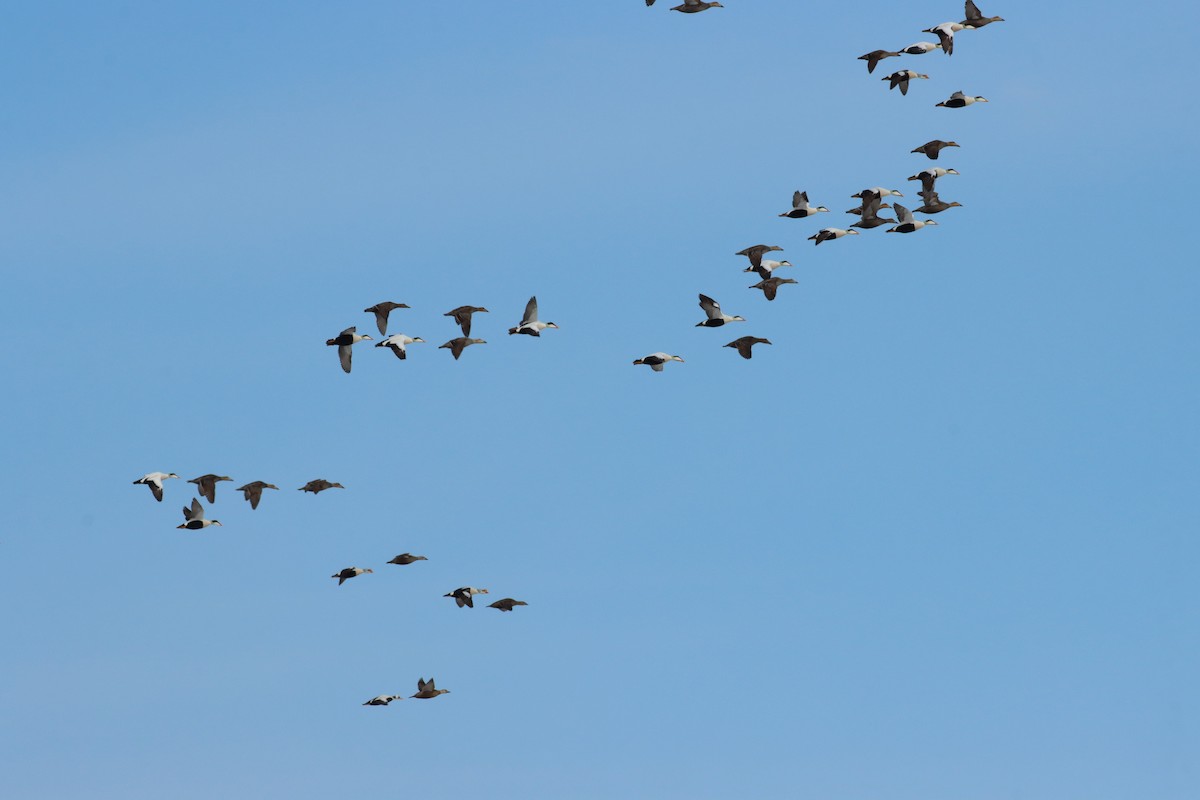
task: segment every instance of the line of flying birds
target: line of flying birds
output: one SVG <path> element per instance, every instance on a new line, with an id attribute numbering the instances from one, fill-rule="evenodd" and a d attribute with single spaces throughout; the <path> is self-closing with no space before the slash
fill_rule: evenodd
<path id="1" fill-rule="evenodd" d="M 183 506 L 184 524 L 177 525 L 177 529 L 200 530 L 214 526 L 223 527 L 219 520 L 207 518 L 199 499 L 193 498 L 190 506 Z M 209 473 L 186 481 L 196 486 L 196 491 L 211 504 L 215 503 L 217 484 L 224 481 L 233 481 L 230 477 Z M 163 502 L 165 480 L 181 478 L 177 473 L 151 472 L 134 481 L 134 485 L 147 485 L 157 502 Z M 254 481 L 237 488 L 253 510 L 257 509 L 265 489 L 279 490 L 277 486 L 263 481 Z M 489 589 L 469 587 L 458 587 L 442 596 L 452 598 L 458 607 L 474 607 L 473 595 L 488 594 Z M 410 697 L 418 699 L 431 699 L 450 691 L 436 688 L 433 677 L 426 682 L 423 678 L 418 680 L 418 692 Z M 373 569 L 354 566 L 341 569 L 331 576 L 340 586 L 350 579 L 373 573 Z M 315 495 L 333 488 L 345 489 L 342 484 L 316 478 L 298 489 Z M 511 612 L 515 607 L 529 605 L 526 601 L 505 597 L 487 606 L 503 612 Z M 425 556 L 406 552 L 395 556 L 386 563 L 404 566 L 429 559 Z M 386 705 L 395 700 L 402 699 L 400 695 L 379 695 L 367 701 L 362 705 Z"/>

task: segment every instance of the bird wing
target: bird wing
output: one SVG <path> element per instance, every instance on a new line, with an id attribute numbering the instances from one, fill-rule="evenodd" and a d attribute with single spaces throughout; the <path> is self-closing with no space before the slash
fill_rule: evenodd
<path id="1" fill-rule="evenodd" d="M 186 521 L 199 520 L 204 519 L 204 511 L 198 499 L 193 498 L 193 499 L 190 509 L 188 507 L 184 507 L 183 511 Z"/>
<path id="2" fill-rule="evenodd" d="M 206 476 L 199 478 L 197 483 L 198 489 L 202 496 L 206 498 L 210 504 L 215 502 L 215 482 L 212 477 Z"/>
<path id="3" fill-rule="evenodd" d="M 897 216 L 900 225 L 908 223 L 912 223 L 914 220 L 912 212 L 903 206 L 895 202 L 892 206 Z"/>
<path id="4" fill-rule="evenodd" d="M 376 306 L 369 310 L 370 311 L 373 309 L 379 331 L 381 335 L 386 335 L 386 328 L 391 308 Z"/>
<path id="5" fill-rule="evenodd" d="M 937 35 L 944 51 L 948 55 L 952 55 L 953 51 L 953 32 L 940 26 L 934 30 Z"/>
<path id="6" fill-rule="evenodd" d="M 406 359 L 406 349 L 404 345 L 399 343 L 393 343 L 388 345 L 389 348 L 399 359 L 404 360 Z"/>
<path id="7" fill-rule="evenodd" d="M 538 310 L 536 296 L 532 296 L 528 302 L 522 320 L 522 326 L 538 321 Z"/>
<path id="8" fill-rule="evenodd" d="M 338 349 L 338 353 L 341 365 L 344 372 L 349 373 L 351 372 L 352 360 L 352 345 L 339 345 Z"/>
<path id="9" fill-rule="evenodd" d="M 808 204 L 808 199 L 806 191 L 796 191 L 793 196 L 793 207 L 797 209 L 807 208 Z"/>
<path id="10" fill-rule="evenodd" d="M 907 73 L 903 73 L 896 83 L 899 85 L 902 95 L 906 96 L 909 86 L 909 78 Z"/>
<path id="11" fill-rule="evenodd" d="M 773 280 L 765 280 L 762 287 L 765 296 L 768 301 L 772 301 L 775 299 L 779 283 Z"/>
<path id="12" fill-rule="evenodd" d="M 251 503 L 252 510 L 256 509 L 261 499 L 263 489 L 262 486 L 252 484 L 244 487 L 245 498 Z"/>
<path id="13" fill-rule="evenodd" d="M 145 481 L 149 486 L 156 500 L 161 502 L 163 498 L 163 486 L 161 482 L 157 480 Z"/>
<path id="14" fill-rule="evenodd" d="M 918 175 L 918 176 L 921 181 L 922 187 L 921 195 L 927 192 L 933 191 L 936 181 L 936 173 L 928 171 L 924 171 Z"/>
<path id="15" fill-rule="evenodd" d="M 699 305 L 705 312 L 709 319 L 719 319 L 722 315 L 719 303 L 704 294 L 699 294 Z"/>
<path id="16" fill-rule="evenodd" d="M 461 328 L 465 337 L 470 335 L 472 316 L 473 311 L 460 309 L 455 312 L 454 316 Z M 461 353 L 461 349 L 457 352 Z M 457 358 L 457 353 L 455 357 Z"/>
<path id="17" fill-rule="evenodd" d="M 341 332 L 340 336 L 350 335 L 354 335 L 356 332 L 356 326 L 351 326 Z"/>
<path id="18" fill-rule="evenodd" d="M 961 99 L 965 99 L 965 94 L 961 91 L 955 91 L 951 96 L 951 100 Z"/>
<path id="19" fill-rule="evenodd" d="M 926 206 L 935 206 L 940 204 L 940 198 L 937 191 L 930 188 L 929 190 L 920 192 L 920 194 Z"/>
<path id="20" fill-rule="evenodd" d="M 972 0 L 966 0 L 965 5 L 965 15 L 967 20 L 977 20 L 981 19 L 983 15 Z"/>

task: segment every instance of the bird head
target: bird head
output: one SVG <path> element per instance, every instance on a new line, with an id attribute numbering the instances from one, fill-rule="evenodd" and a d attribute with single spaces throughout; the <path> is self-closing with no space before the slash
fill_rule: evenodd
<path id="1" fill-rule="evenodd" d="M 546 325 L 547 328 L 551 328 L 558 329 L 559 327 L 556 323 L 550 322 L 549 321 Z"/>
<path id="2" fill-rule="evenodd" d="M 210 525 L 215 526 L 219 526 L 223 527 L 222 523 L 220 521 L 214 519 L 213 521 L 212 519 Z"/>
<path id="3" fill-rule="evenodd" d="M 676 356 L 671 356 L 671 360 L 677 361 L 683 363 L 684 363 L 684 359 L 682 357 Z"/>
<path id="4" fill-rule="evenodd" d="M 427 343 L 424 339 L 419 337 L 415 337 L 412 343 Z"/>
<path id="5" fill-rule="evenodd" d="M 819 212 L 829 212 L 828 208 L 823 206 L 819 206 L 816 210 Z"/>

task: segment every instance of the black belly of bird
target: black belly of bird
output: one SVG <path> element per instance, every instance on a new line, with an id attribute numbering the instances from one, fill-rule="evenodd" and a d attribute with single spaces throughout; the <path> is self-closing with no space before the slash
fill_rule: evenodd
<path id="1" fill-rule="evenodd" d="M 195 520 L 191 520 L 186 523 L 184 527 L 189 530 L 197 530 L 201 529 L 205 527 L 202 521 Z"/>
<path id="2" fill-rule="evenodd" d="M 703 322 L 703 326 L 711 328 L 719 327 L 723 326 L 727 321 L 723 319 L 710 319 Z"/>

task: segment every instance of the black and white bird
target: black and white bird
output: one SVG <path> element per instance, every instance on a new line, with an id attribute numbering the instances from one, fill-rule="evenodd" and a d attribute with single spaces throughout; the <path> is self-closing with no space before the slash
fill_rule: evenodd
<path id="1" fill-rule="evenodd" d="M 656 372 L 662 372 L 665 364 L 675 360 L 684 364 L 684 359 L 676 355 L 668 354 L 664 352 L 657 352 L 631 362 L 635 365 L 648 365 Z"/>
<path id="2" fill-rule="evenodd" d="M 769 277 L 749 287 L 751 289 L 761 289 L 767 301 L 774 301 L 779 287 L 786 284 L 798 284 L 796 280 L 789 278 Z"/>
<path id="3" fill-rule="evenodd" d="M 884 59 L 901 55 L 901 52 L 889 51 L 878 49 L 858 57 L 858 60 L 863 60 L 867 61 L 868 70 L 869 74 L 872 73 L 879 62 Z"/>
<path id="4" fill-rule="evenodd" d="M 476 344 L 486 344 L 486 340 L 463 337 L 458 337 L 440 345 L 438 349 L 450 349 L 455 360 L 459 359 L 465 349 L 469 346 Z"/>
<path id="5" fill-rule="evenodd" d="M 223 526 L 217 519 L 210 520 L 205 518 L 204 514 L 204 510 L 198 499 L 194 498 L 190 507 L 185 506 L 182 510 L 185 518 L 185 523 L 177 526 L 177 529 L 199 530 L 211 526 Z"/>
<path id="6" fill-rule="evenodd" d="M 909 87 L 909 81 L 917 79 L 928 79 L 929 75 L 918 73 L 912 70 L 901 70 L 881 79 L 889 82 L 889 90 L 894 89 L 899 85 L 902 95 L 906 95 Z"/>
<path id="7" fill-rule="evenodd" d="M 232 481 L 231 477 L 212 474 L 206 474 L 193 479 L 188 480 L 188 482 L 196 485 L 198 493 L 203 497 L 211 504 L 215 502 L 215 492 L 217 483 L 223 481 Z"/>
<path id="8" fill-rule="evenodd" d="M 406 304 L 393 302 L 394 301 L 383 301 L 363 310 L 366 313 L 374 313 L 378 329 L 381 335 L 387 336 L 387 326 L 389 314 L 394 310 L 399 309 L 407 309 L 411 307 Z"/>
<path id="9" fill-rule="evenodd" d="M 896 196 L 901 197 L 904 195 L 899 191 L 877 186 L 859 191 L 851 196 L 852 199 L 859 199 L 868 200 L 872 195 L 881 197 Z"/>
<path id="10" fill-rule="evenodd" d="M 391 702 L 403 699 L 402 696 L 381 695 L 373 698 L 363 703 L 364 706 L 388 706 Z"/>
<path id="11" fill-rule="evenodd" d="M 497 609 L 503 612 L 511 612 L 515 606 L 527 606 L 528 602 L 512 599 L 514 598 L 504 598 L 495 602 L 491 603 L 488 607 Z"/>
<path id="12" fill-rule="evenodd" d="M 916 220 L 911 211 L 898 203 L 893 206 L 898 218 L 899 224 L 891 228 L 886 232 L 912 233 L 924 227 L 937 225 L 937 222 L 933 220 Z"/>
<path id="13" fill-rule="evenodd" d="M 408 553 L 403 553 L 396 556 L 387 563 L 401 565 L 408 565 L 421 560 L 428 560 L 425 556 L 415 555 Z"/>
<path id="14" fill-rule="evenodd" d="M 908 178 L 909 181 L 920 181 L 922 185 L 921 194 L 933 191 L 937 180 L 947 175 L 959 175 L 960 173 L 954 169 L 947 169 L 939 167 L 931 167 L 920 172 Z"/>
<path id="15" fill-rule="evenodd" d="M 777 261 L 762 259 L 758 267 L 751 266 L 746 268 L 743 272 L 752 272 L 756 273 L 763 279 L 770 278 L 775 270 L 781 267 L 790 267 L 794 266 L 787 260 Z"/>
<path id="16" fill-rule="evenodd" d="M 401 361 L 406 359 L 406 351 L 407 345 L 415 343 L 423 343 L 426 341 L 419 337 L 410 337 L 400 333 L 388 337 L 375 344 L 375 347 L 388 347 Z"/>
<path id="17" fill-rule="evenodd" d="M 419 679 L 418 684 L 418 692 L 410 697 L 412 698 L 421 699 L 432 699 L 442 694 L 449 693 L 450 690 L 440 689 L 436 689 L 434 679 L 432 678 L 427 681 Z"/>
<path id="18" fill-rule="evenodd" d="M 720 2 L 707 2 L 704 0 L 684 0 L 684 3 L 671 9 L 671 10 L 689 14 L 694 13 L 698 13 L 716 7 L 723 7 Z"/>
<path id="19" fill-rule="evenodd" d="M 1002 17 L 997 16 L 989 17 L 984 16 L 972 0 L 966 0 L 965 5 L 965 19 L 960 23 L 972 29 L 978 29 L 986 26 L 994 22 L 1005 21 Z"/>
<path id="20" fill-rule="evenodd" d="M 453 317 L 455 321 L 460 327 L 463 333 L 464 337 L 469 337 L 471 329 L 472 315 L 476 313 L 489 313 L 487 308 L 464 305 L 445 313 L 444 316 L 448 316 Z"/>
<path id="21" fill-rule="evenodd" d="M 459 608 L 466 606 L 473 608 L 473 596 L 479 594 L 487 594 L 489 590 L 472 587 L 461 587 L 442 596 L 453 598 Z"/>
<path id="22" fill-rule="evenodd" d="M 308 482 L 297 490 L 312 493 L 315 495 L 328 489 L 335 488 L 345 489 L 345 487 L 339 483 L 329 481 L 325 479 L 315 479 Z"/>
<path id="23" fill-rule="evenodd" d="M 985 103 L 990 101 L 981 96 L 967 96 L 961 91 L 956 91 L 949 99 L 938 103 L 935 107 L 959 108 L 963 108 L 976 103 Z"/>
<path id="24" fill-rule="evenodd" d="M 141 484 L 148 486 L 156 500 L 161 502 L 163 498 L 163 481 L 167 479 L 177 479 L 181 477 L 174 473 L 151 472 L 132 482 L 134 485 Z"/>
<path id="25" fill-rule="evenodd" d="M 951 141 L 945 141 L 936 139 L 928 142 L 923 145 L 912 150 L 911 153 L 920 153 L 925 155 L 931 160 L 937 160 L 941 150 L 948 147 L 961 147 L 958 143 Z"/>
<path id="26" fill-rule="evenodd" d="M 365 340 L 373 340 L 369 335 L 360 335 L 356 333 L 356 326 L 351 326 L 343 331 L 337 336 L 326 341 L 326 346 L 337 346 L 339 358 L 343 371 L 350 374 L 352 365 L 352 345 Z"/>
<path id="27" fill-rule="evenodd" d="M 722 312 L 719 303 L 704 294 L 699 294 L 699 304 L 706 314 L 707 319 L 701 322 L 696 324 L 696 327 L 707 327 L 711 328 L 720 327 L 729 322 L 740 321 L 746 321 L 744 317 L 740 316 L 732 316 Z"/>
<path id="28" fill-rule="evenodd" d="M 922 31 L 937 35 L 942 49 L 948 55 L 952 55 L 954 46 L 954 33 L 968 28 L 969 26 L 959 23 L 949 22 L 945 22 Z"/>
<path id="29" fill-rule="evenodd" d="M 926 54 L 940 48 L 942 45 L 929 42 L 917 42 L 902 49 L 900 53 L 911 55 L 919 55 Z"/>
<path id="30" fill-rule="evenodd" d="M 752 269 L 756 271 L 761 266 L 764 255 L 769 252 L 776 251 L 783 251 L 782 247 L 771 245 L 760 244 L 749 247 L 737 252 L 735 255 L 746 256 L 749 260 Z"/>
<path id="31" fill-rule="evenodd" d="M 559 326 L 552 322 L 541 322 L 538 318 L 538 306 L 536 296 L 532 296 L 527 304 L 521 323 L 517 326 L 508 330 L 509 335 L 521 334 L 539 337 L 542 331 L 549 328 L 557 329 Z"/>
<path id="32" fill-rule="evenodd" d="M 799 219 L 808 217 L 820 212 L 827 212 L 830 210 L 824 206 L 814 207 L 810 205 L 806 191 L 795 191 L 793 197 L 793 207 L 788 211 L 780 214 L 777 216 L 795 219 Z"/>
<path id="33" fill-rule="evenodd" d="M 250 503 L 252 510 L 256 509 L 261 499 L 262 495 L 264 489 L 278 490 L 278 486 L 261 481 L 255 481 L 238 488 L 237 491 L 243 492 L 244 499 Z"/>
<path id="34" fill-rule="evenodd" d="M 809 237 L 809 240 L 814 240 L 815 244 L 819 246 L 822 242 L 839 239 L 849 235 L 858 235 L 858 231 L 834 228 L 824 228 L 816 234 Z"/>
<path id="35" fill-rule="evenodd" d="M 351 568 L 345 568 L 329 577 L 338 579 L 338 585 L 340 586 L 346 581 L 364 574 L 369 574 L 374 572 L 369 568 L 349 567 Z"/>
<path id="36" fill-rule="evenodd" d="M 728 347 L 735 348 L 740 355 L 745 359 L 752 359 L 752 347 L 756 344 L 772 344 L 768 339 L 751 336 L 744 336 L 723 346 Z"/>

